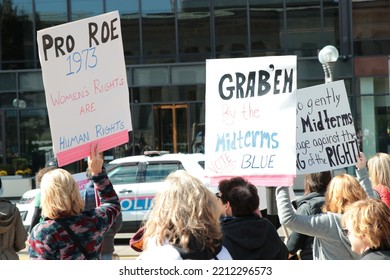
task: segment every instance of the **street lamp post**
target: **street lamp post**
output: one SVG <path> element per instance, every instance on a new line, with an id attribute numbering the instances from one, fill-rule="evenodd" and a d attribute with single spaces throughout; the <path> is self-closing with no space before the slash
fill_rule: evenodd
<path id="1" fill-rule="evenodd" d="M 325 76 L 325 83 L 328 83 L 333 81 L 333 72 L 334 66 L 339 56 L 339 54 L 338 49 L 331 45 L 328 45 L 323 48 L 322 48 L 318 54 L 318 58 L 323 67 L 324 72 Z"/>

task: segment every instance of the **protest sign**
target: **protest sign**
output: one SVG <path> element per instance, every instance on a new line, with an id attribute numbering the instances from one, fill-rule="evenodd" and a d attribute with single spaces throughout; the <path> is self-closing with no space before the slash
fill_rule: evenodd
<path id="1" fill-rule="evenodd" d="M 73 174 L 72 175 L 76 182 L 79 188 L 79 190 L 84 190 L 87 184 L 89 183 L 90 179 L 89 180 L 85 172 L 82 172 Z"/>
<path id="2" fill-rule="evenodd" d="M 57 158 L 58 166 L 62 166 L 83 158 L 89 155 L 91 143 L 99 142 L 101 152 L 114 147 L 128 141 L 128 132 L 132 130 L 128 89 L 123 48 L 119 12 L 115 11 L 98 16 L 72 22 L 38 31 L 37 38 L 44 85 L 54 152 Z"/>
<path id="3" fill-rule="evenodd" d="M 262 57 L 227 59 L 212 59 L 206 61 L 206 135 L 205 139 L 206 173 L 212 184 L 224 178 L 235 176 L 241 176 L 251 180 L 253 184 L 265 186 L 274 185 L 291 185 L 296 173 L 295 147 L 296 133 L 296 97 L 295 92 L 297 85 L 296 67 L 297 61 L 296 56 L 273 56 L 268 57 Z"/>
<path id="4" fill-rule="evenodd" d="M 357 137 L 344 83 L 343 80 L 333 82 L 320 85 L 297 90 L 297 145 L 296 149 L 297 155 L 297 174 L 305 174 L 338 169 L 354 165 L 359 151 Z"/>

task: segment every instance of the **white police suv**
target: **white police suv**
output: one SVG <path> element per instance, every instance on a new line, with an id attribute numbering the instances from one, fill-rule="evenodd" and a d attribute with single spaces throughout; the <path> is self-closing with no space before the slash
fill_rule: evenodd
<path id="1" fill-rule="evenodd" d="M 162 186 L 164 179 L 172 172 L 179 170 L 185 170 L 194 176 L 198 178 L 208 186 L 205 176 L 204 164 L 205 162 L 204 154 L 174 154 L 158 152 L 151 152 L 138 156 L 132 156 L 116 159 L 110 162 L 106 166 L 106 171 L 119 197 L 121 203 L 123 222 L 120 233 L 131 233 L 137 231 L 151 206 L 152 200 L 157 192 Z"/>

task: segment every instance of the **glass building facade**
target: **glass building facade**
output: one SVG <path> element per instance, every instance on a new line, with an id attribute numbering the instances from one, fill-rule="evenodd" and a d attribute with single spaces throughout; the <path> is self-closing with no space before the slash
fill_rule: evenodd
<path id="1" fill-rule="evenodd" d="M 317 56 L 320 49 L 326 45 L 334 45 L 341 55 L 335 66 L 333 78 L 345 82 L 356 127 L 361 133 L 362 148 L 368 157 L 376 152 L 390 152 L 389 60 L 390 48 L 390 1 L 335 1 L 319 0 L 313 1 L 289 0 L 72 0 L 0 0 L 0 159 L 1 169 L 14 165 L 15 160 L 24 159 L 35 173 L 52 155 L 52 142 L 36 40 L 36 34 L 38 30 L 116 10 L 120 12 L 122 33 L 133 125 L 129 143 L 106 152 L 111 158 L 139 154 L 146 150 L 167 150 L 173 152 L 189 152 L 202 151 L 202 139 L 205 123 L 205 59 L 284 55 L 298 55 L 298 89 L 324 83 L 324 73 Z M 85 169 L 82 162 L 70 166 L 70 171 L 78 172 Z"/>

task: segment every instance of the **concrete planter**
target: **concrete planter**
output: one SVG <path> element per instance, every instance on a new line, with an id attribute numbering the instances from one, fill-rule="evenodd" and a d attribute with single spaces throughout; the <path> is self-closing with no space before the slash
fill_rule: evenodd
<path id="1" fill-rule="evenodd" d="M 34 188 L 35 186 L 35 177 L 33 176 L 15 175 L 11 176 L 1 176 L 0 178 L 2 181 L 2 186 L 4 190 L 3 196 L 2 197 L 15 199 L 16 198 L 20 198 L 25 192 Z"/>

